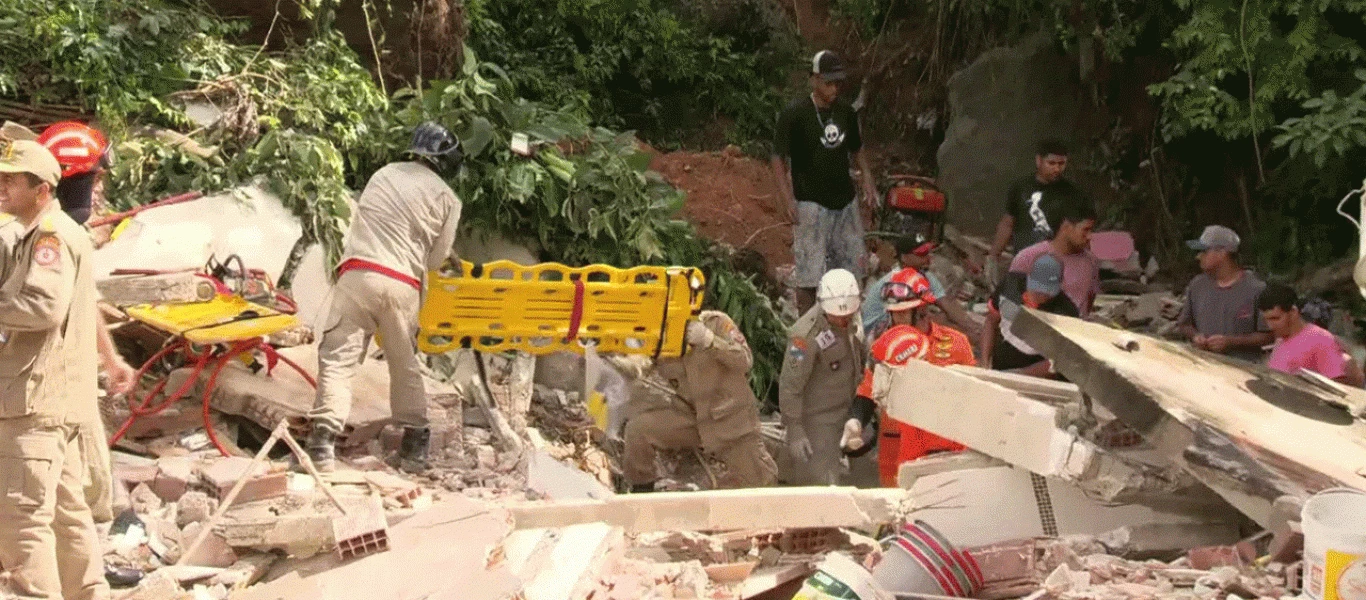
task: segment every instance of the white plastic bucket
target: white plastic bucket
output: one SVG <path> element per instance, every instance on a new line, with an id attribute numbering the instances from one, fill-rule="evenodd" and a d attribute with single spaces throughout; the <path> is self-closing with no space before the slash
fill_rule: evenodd
<path id="1" fill-rule="evenodd" d="M 849 557 L 839 553 L 831 553 L 818 565 L 816 573 L 811 574 L 792 600 L 892 600 L 891 596 L 874 582 L 872 575 L 862 566 Z"/>
<path id="2" fill-rule="evenodd" d="M 1336 488 L 1318 493 L 1309 499 L 1303 507 L 1301 519 L 1304 536 L 1305 593 L 1314 600 L 1366 600 L 1366 493 L 1352 489 Z"/>
<path id="3" fill-rule="evenodd" d="M 971 597 L 983 586 L 983 579 L 980 569 L 972 557 L 956 548 L 936 530 L 922 520 L 905 526 L 898 536 L 885 540 L 882 559 L 873 570 L 873 577 L 881 586 L 894 594 L 905 595 L 924 594 L 960 597 Z"/>

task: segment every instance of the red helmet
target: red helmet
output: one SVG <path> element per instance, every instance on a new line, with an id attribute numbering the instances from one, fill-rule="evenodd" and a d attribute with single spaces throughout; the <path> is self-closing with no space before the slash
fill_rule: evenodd
<path id="1" fill-rule="evenodd" d="M 109 148 L 107 140 L 100 131 L 82 123 L 70 121 L 54 123 L 45 129 L 37 140 L 53 154 L 61 165 L 63 178 L 91 172 L 106 165 Z"/>
<path id="2" fill-rule="evenodd" d="M 889 280 L 882 288 L 881 295 L 888 311 L 897 311 L 908 310 L 935 303 L 937 301 L 925 276 L 911 268 L 905 268 L 893 274 Z"/>

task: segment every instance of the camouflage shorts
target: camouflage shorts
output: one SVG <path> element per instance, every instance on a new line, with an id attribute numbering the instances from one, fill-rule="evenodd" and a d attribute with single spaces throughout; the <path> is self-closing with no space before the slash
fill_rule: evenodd
<path id="1" fill-rule="evenodd" d="M 816 288 L 820 279 L 827 271 L 838 268 L 848 269 L 857 279 L 862 277 L 862 258 L 865 253 L 864 234 L 857 201 L 851 201 L 843 210 L 830 210 L 816 203 L 798 201 L 797 206 L 797 223 L 794 228 L 793 247 L 795 270 L 793 277 L 793 286 L 800 288 Z"/>

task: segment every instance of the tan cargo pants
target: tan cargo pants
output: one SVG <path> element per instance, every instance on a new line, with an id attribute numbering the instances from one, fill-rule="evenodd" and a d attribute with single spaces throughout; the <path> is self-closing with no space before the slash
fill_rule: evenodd
<path id="1" fill-rule="evenodd" d="M 107 434 L 103 422 L 97 415 L 94 419 L 81 424 L 79 441 L 83 464 L 87 467 L 83 483 L 86 500 L 96 523 L 110 522 L 113 518 L 112 506 L 113 496 L 113 487 L 112 467 Z"/>
<path id="2" fill-rule="evenodd" d="M 4 485 L 0 499 L 0 561 L 10 572 L 13 591 L 22 599 L 107 600 L 111 592 L 103 576 L 103 556 L 82 485 L 87 469 L 83 463 L 79 427 L 35 427 L 28 418 L 0 420 L 0 484 Z"/>
<path id="3" fill-rule="evenodd" d="M 843 467 L 841 460 L 843 456 L 840 446 L 840 441 L 843 431 L 843 422 L 828 422 L 805 419 L 804 429 L 813 450 L 813 455 L 809 461 L 803 461 L 794 456 L 792 460 L 794 484 L 798 485 L 817 486 L 839 485 Z"/>
<path id="4" fill-rule="evenodd" d="M 655 408 L 631 417 L 625 426 L 623 468 L 627 481 L 634 486 L 654 482 L 657 478 L 655 461 L 658 449 L 684 449 L 701 447 L 708 452 L 717 456 L 725 463 L 732 477 L 734 487 L 764 487 L 776 483 L 777 466 L 768 453 L 757 430 L 713 447 L 704 447 L 695 414 L 685 408 Z"/>
<path id="5" fill-rule="evenodd" d="M 335 285 L 319 349 L 318 394 L 314 409 L 309 413 L 312 421 L 340 432 L 349 415 L 353 400 L 351 385 L 357 365 L 363 360 L 371 337 L 378 332 L 390 376 L 390 406 L 393 419 L 401 425 L 423 427 L 428 425 L 426 395 L 421 373 L 416 344 L 421 293 L 410 285 L 374 272 L 354 270 L 343 274 Z"/>

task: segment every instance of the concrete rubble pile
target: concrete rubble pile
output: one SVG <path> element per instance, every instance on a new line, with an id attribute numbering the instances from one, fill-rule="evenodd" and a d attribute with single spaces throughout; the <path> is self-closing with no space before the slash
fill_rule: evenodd
<path id="1" fill-rule="evenodd" d="M 699 452 L 660 453 L 660 469 L 672 476 L 657 494 L 616 495 L 620 441 L 597 430 L 585 404 L 582 356 L 482 356 L 464 351 L 432 358 L 427 384 L 434 467 L 421 477 L 404 476 L 385 463 L 398 447 L 400 431 L 390 423 L 387 367 L 374 353 L 358 368 L 352 414 L 339 442 L 339 469 L 320 478 L 288 472 L 283 445 L 260 463 L 250 458 L 282 421 L 300 429 L 315 393 L 298 373 L 231 361 L 208 398 L 210 426 L 232 456 L 221 456 L 205 431 L 200 401 L 207 379 L 182 366 L 170 371 L 168 388 L 187 387 L 186 399 L 135 421 L 113 452 L 116 519 L 105 527 L 106 563 L 124 598 L 303 599 L 448 598 L 554 600 L 653 598 L 791 598 L 800 588 L 840 581 L 872 598 L 961 596 L 992 600 L 1249 600 L 1287 597 L 1300 589 L 1298 509 L 1311 493 L 1338 485 L 1366 490 L 1366 449 L 1354 440 L 1366 410 L 1366 393 L 1243 366 L 1143 335 L 1029 312 L 1016 321 L 1015 332 L 1049 358 L 1070 383 L 969 368 L 913 363 L 893 373 L 888 415 L 970 447 L 970 451 L 933 455 L 902 465 L 899 489 L 780 488 L 721 490 L 725 467 Z M 212 236 L 184 224 L 211 212 L 187 202 L 188 213 L 170 217 L 151 210 L 119 240 L 105 273 L 142 251 L 192 267 L 201 258 L 167 254 L 168 245 Z M 1121 295 L 1103 297 L 1100 312 L 1116 324 L 1164 336 L 1180 308 L 1170 294 L 1126 284 Z M 950 231 L 950 243 L 936 251 L 935 268 L 962 299 L 981 299 L 987 285 L 962 264 L 985 243 Z M 194 279 L 170 274 L 137 283 L 102 276 L 105 297 L 120 302 L 199 297 Z M 971 567 L 961 583 L 914 576 L 905 547 L 928 533 L 949 557 Z M 277 275 L 298 232 L 288 228 L 258 248 L 232 248 L 225 237 L 202 250 L 214 255 L 228 248 Z M 317 286 L 298 302 L 303 323 L 312 324 L 327 292 L 317 249 L 306 255 L 299 276 Z M 114 328 L 122 349 L 149 355 L 166 343 L 166 336 L 132 321 Z M 313 373 L 317 350 L 306 329 L 277 341 L 282 355 Z M 129 418 L 128 398 L 107 398 L 101 409 L 112 428 Z M 787 461 L 780 427 L 765 421 L 764 436 L 780 465 Z M 474 261 L 505 257 L 531 262 L 530 252 L 461 250 Z M 246 195 L 268 214 L 274 201 L 257 191 Z M 1138 284 L 1132 264 L 1120 270 Z"/>

